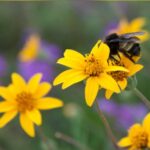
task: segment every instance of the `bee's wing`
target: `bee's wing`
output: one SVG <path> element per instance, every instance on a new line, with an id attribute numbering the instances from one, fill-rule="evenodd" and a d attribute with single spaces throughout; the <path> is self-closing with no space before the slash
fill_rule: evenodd
<path id="1" fill-rule="evenodd" d="M 128 33 L 120 35 L 120 37 L 125 38 L 129 38 L 137 36 L 140 36 L 145 34 L 145 32 L 131 32 L 133 33 Z"/>
<path id="2" fill-rule="evenodd" d="M 110 40 L 110 42 L 115 42 L 128 43 L 140 43 L 140 40 L 138 38 L 134 37 L 127 39 L 126 38 L 122 38 L 121 40 L 121 38 L 115 39 Z"/>

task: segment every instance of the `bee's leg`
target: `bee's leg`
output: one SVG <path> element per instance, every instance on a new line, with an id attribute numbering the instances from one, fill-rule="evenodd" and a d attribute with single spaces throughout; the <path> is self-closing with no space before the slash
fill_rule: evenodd
<path id="1" fill-rule="evenodd" d="M 112 59 L 114 62 L 118 62 L 118 61 L 112 54 L 110 57 L 111 61 Z"/>
<path id="2" fill-rule="evenodd" d="M 117 54 L 118 57 L 121 61 L 121 58 L 118 52 Z"/>
<path id="3" fill-rule="evenodd" d="M 107 62 L 109 65 L 110 61 L 111 59 L 111 61 L 114 60 L 113 56 L 111 55 L 110 55 L 108 60 L 107 58 Z"/>

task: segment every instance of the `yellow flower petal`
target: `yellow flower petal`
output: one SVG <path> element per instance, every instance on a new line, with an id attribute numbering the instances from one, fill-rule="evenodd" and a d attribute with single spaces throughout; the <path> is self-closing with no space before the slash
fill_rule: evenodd
<path id="1" fill-rule="evenodd" d="M 113 93 L 111 90 L 106 90 L 105 95 L 105 97 L 108 101 L 110 99 Z"/>
<path id="2" fill-rule="evenodd" d="M 5 112 L 10 111 L 16 109 L 16 105 L 14 101 L 9 102 L 7 101 L 2 101 L 4 102 L 0 102 L 0 112 Z"/>
<path id="3" fill-rule="evenodd" d="M 63 106 L 63 102 L 60 100 L 56 98 L 50 97 L 45 97 L 47 98 L 42 98 L 38 100 L 37 101 L 37 108 L 43 110 L 54 109 L 55 108 L 62 107 Z"/>
<path id="4" fill-rule="evenodd" d="M 59 84 L 65 81 L 66 79 L 66 77 L 75 72 L 73 69 L 69 69 L 69 70 L 64 71 L 61 73 L 54 79 L 53 84 L 54 86 Z"/>
<path id="5" fill-rule="evenodd" d="M 88 77 L 86 76 L 88 75 L 84 75 L 81 71 L 77 72 L 75 74 L 71 74 L 73 75 L 67 78 L 66 77 L 66 81 L 63 83 L 62 88 L 63 89 L 64 89 L 72 85 L 73 84 L 74 84 L 83 80 Z M 77 75 L 77 73 L 78 73 L 78 74 Z"/>
<path id="6" fill-rule="evenodd" d="M 97 77 L 97 80 L 99 84 L 102 88 L 110 90 L 115 92 L 118 93 L 120 92 L 120 90 L 117 83 L 110 75 L 103 73 L 103 75 L 102 73 L 98 79 Z"/>
<path id="7" fill-rule="evenodd" d="M 129 72 L 129 70 L 127 68 L 119 66 L 110 66 L 105 69 L 107 71 L 105 72 L 112 71 L 120 71 Z"/>
<path id="8" fill-rule="evenodd" d="M 127 87 L 127 79 L 123 79 L 122 81 L 118 81 L 118 84 L 122 91 L 123 90 Z"/>
<path id="9" fill-rule="evenodd" d="M 27 42 L 26 42 L 24 47 L 19 54 L 19 57 L 20 61 L 25 62 L 31 61 L 32 60 L 36 58 L 38 54 L 38 52 L 40 45 L 40 37 L 38 35 L 34 34 L 33 34 L 28 38 Z"/>
<path id="10" fill-rule="evenodd" d="M 85 97 L 87 105 L 91 107 L 92 106 L 95 99 L 97 95 L 99 88 L 99 86 L 96 79 L 91 77 L 92 78 L 88 78 L 86 82 L 85 91 Z"/>
<path id="11" fill-rule="evenodd" d="M 75 69 L 82 69 L 82 68 L 84 64 L 84 59 L 79 59 L 81 60 L 75 59 L 69 58 L 71 59 L 67 58 L 69 59 L 65 58 L 61 58 L 56 62 L 58 63 L 65 66 Z"/>
<path id="12" fill-rule="evenodd" d="M 4 87 L 0 87 L 0 96 L 4 98 L 6 100 L 10 100 L 14 99 L 14 97 L 12 93 L 7 89 L 9 88 Z"/>
<path id="13" fill-rule="evenodd" d="M 35 93 L 36 98 L 39 98 L 44 96 L 50 91 L 52 86 L 50 86 L 52 85 L 46 82 L 42 82 L 38 87 L 38 88 Z"/>
<path id="14" fill-rule="evenodd" d="M 144 35 L 140 36 L 137 37 L 142 41 L 140 42 L 144 42 L 148 40 L 150 36 L 149 32 L 148 32 L 144 30 L 141 31 L 144 32 Z"/>
<path id="15" fill-rule="evenodd" d="M 148 148 L 150 148 L 150 136 L 147 138 L 149 139 L 148 144 Z"/>
<path id="16" fill-rule="evenodd" d="M 81 74 L 81 71 L 79 71 L 74 69 L 70 69 L 68 70 L 67 70 L 59 74 L 54 80 L 53 85 L 57 85 L 61 83 L 66 81 L 66 80 L 71 78 L 77 75 Z"/>
<path id="17" fill-rule="evenodd" d="M 28 117 L 25 113 L 21 113 L 20 116 L 20 123 L 22 128 L 30 137 L 34 137 L 35 136 L 34 125 L 33 123 Z"/>
<path id="18" fill-rule="evenodd" d="M 131 145 L 131 141 L 129 137 L 125 137 L 121 139 L 118 143 L 119 146 L 122 147 L 127 147 Z"/>
<path id="19" fill-rule="evenodd" d="M 24 89 L 26 85 L 26 83 L 24 79 L 18 74 L 17 73 L 13 73 L 12 76 L 12 82 L 15 87 L 19 89 Z"/>
<path id="20" fill-rule="evenodd" d="M 131 66 L 135 64 L 128 58 L 121 53 L 119 53 L 119 54 L 121 58 L 121 63 L 124 64 L 125 68 L 127 68 L 127 69 Z"/>
<path id="21" fill-rule="evenodd" d="M 74 50 L 70 49 L 66 49 L 64 54 L 65 58 L 68 58 L 80 60 L 84 59 L 84 56 L 78 52 Z"/>
<path id="22" fill-rule="evenodd" d="M 148 113 L 145 117 L 143 121 L 143 125 L 144 129 L 149 133 L 150 136 L 150 113 Z"/>
<path id="23" fill-rule="evenodd" d="M 120 54 L 121 58 L 121 61 L 129 71 L 128 76 L 131 76 L 135 74 L 143 68 L 143 65 L 137 64 L 134 63 L 122 54 Z"/>
<path id="24" fill-rule="evenodd" d="M 146 21 L 145 18 L 144 18 L 140 17 L 142 18 L 137 18 L 135 19 L 130 23 L 131 29 L 133 32 L 141 31 L 141 28 L 145 25 Z"/>
<path id="25" fill-rule="evenodd" d="M 137 123 L 134 124 L 130 127 L 128 131 L 130 137 L 130 134 L 135 133 L 133 132 L 137 131 L 137 129 L 142 129 L 142 128 L 141 124 Z"/>
<path id="26" fill-rule="evenodd" d="M 19 87 L 17 88 L 12 84 L 10 84 L 7 88 L 6 90 L 9 95 L 8 99 L 9 98 L 8 100 L 12 100 L 15 99 L 17 94 L 21 92 L 21 90 Z M 26 89 L 22 89 L 23 90 L 27 89 L 25 88 Z"/>
<path id="27" fill-rule="evenodd" d="M 76 72 L 72 69 L 70 69 L 65 71 L 64 71 L 61 73 L 54 79 L 53 84 L 53 85 L 57 85 L 65 81 L 68 76 L 73 73 L 74 73 Z"/>
<path id="28" fill-rule="evenodd" d="M 119 34 L 122 34 L 129 33 L 129 27 L 128 29 L 129 24 L 127 20 L 124 18 L 120 21 L 118 28 L 118 31 L 115 31 Z"/>
<path id="29" fill-rule="evenodd" d="M 145 31 L 141 28 L 145 25 L 145 18 L 140 17 L 138 18 L 137 18 L 133 20 L 130 22 L 128 22 L 128 20 L 124 18 L 121 20 L 117 28 L 110 31 L 110 33 L 115 33 L 122 34 L 134 32 L 141 32 Z M 149 34 L 146 34 L 149 32 L 145 32 L 147 33 L 141 36 L 137 36 L 142 42 L 148 39 L 149 38 Z"/>
<path id="30" fill-rule="evenodd" d="M 36 109 L 32 109 L 34 110 L 28 111 L 27 110 L 26 114 L 31 120 L 32 121 L 36 124 L 39 125 L 43 124 L 42 123 L 42 118 L 41 113 Z"/>
<path id="31" fill-rule="evenodd" d="M 4 127 L 4 126 L 8 123 L 16 116 L 18 112 L 15 110 L 11 110 L 13 111 L 9 111 L 5 113 L 4 114 L 0 119 L 0 128 Z"/>
<path id="32" fill-rule="evenodd" d="M 133 56 L 132 59 L 135 63 L 139 61 L 142 56 L 141 54 L 138 56 Z"/>
<path id="33" fill-rule="evenodd" d="M 91 51 L 91 53 L 96 54 L 97 54 L 99 48 L 102 42 L 101 40 L 98 40 L 96 44 L 94 46 Z"/>
<path id="34" fill-rule="evenodd" d="M 42 74 L 40 73 L 35 74 L 28 82 L 28 86 L 27 84 L 28 87 L 28 90 L 32 93 L 34 93 L 38 88 L 38 86 L 42 77 Z"/>
<path id="35" fill-rule="evenodd" d="M 106 44 L 99 40 L 93 48 L 91 52 L 93 54 L 95 54 L 93 55 L 100 59 L 107 60 L 109 56 L 110 50 L 108 46 Z"/>
<path id="36" fill-rule="evenodd" d="M 135 65 L 129 68 L 130 71 L 128 75 L 131 76 L 132 76 L 142 69 L 144 66 L 139 64 L 135 64 Z"/>
<path id="37" fill-rule="evenodd" d="M 127 84 L 127 80 L 125 78 L 123 81 L 119 81 L 117 82 L 121 90 L 124 90 L 126 88 Z M 105 98 L 108 100 L 109 100 L 114 92 L 110 90 L 106 90 L 105 94 Z"/>
<path id="38" fill-rule="evenodd" d="M 64 58 L 60 58 L 57 62 L 58 63 L 64 65 L 68 67 L 75 68 L 81 68 L 81 67 L 83 64 L 84 60 L 84 56 L 78 52 L 70 49 L 66 49 L 64 54 Z"/>
<path id="39" fill-rule="evenodd" d="M 98 51 L 96 56 L 101 59 L 107 60 L 109 58 L 110 50 L 108 46 L 104 43 L 102 42 L 100 45 L 99 49 L 98 50 L 100 51 Z"/>

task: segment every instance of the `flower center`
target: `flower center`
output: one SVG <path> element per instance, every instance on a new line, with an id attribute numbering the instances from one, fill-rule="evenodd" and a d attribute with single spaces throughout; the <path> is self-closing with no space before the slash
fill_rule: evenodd
<path id="1" fill-rule="evenodd" d="M 86 65 L 85 66 L 84 73 L 90 76 L 99 76 L 102 72 L 103 74 L 104 68 L 100 60 L 96 58 L 95 57 L 93 54 L 88 54 L 90 55 L 87 55 L 85 59 Z"/>
<path id="2" fill-rule="evenodd" d="M 112 76 L 116 81 L 123 81 L 123 79 L 128 77 L 128 73 L 123 71 L 114 71 L 107 73 Z M 116 61 L 111 64 L 119 66 L 125 67 L 124 66 L 121 62 L 117 61 Z"/>
<path id="3" fill-rule="evenodd" d="M 117 81 L 123 81 L 123 79 L 128 77 L 128 73 L 123 71 L 116 71 L 108 73 L 109 74 Z"/>
<path id="4" fill-rule="evenodd" d="M 32 110 L 33 109 L 35 105 L 35 101 L 32 94 L 30 93 L 24 92 L 22 92 L 18 94 L 16 98 L 17 103 L 18 105 L 17 104 L 18 108 L 18 111 L 23 112 L 25 112 L 27 110 Z"/>
<path id="5" fill-rule="evenodd" d="M 143 149 L 147 147 L 148 141 L 148 134 L 146 133 L 147 132 L 143 130 L 145 129 L 139 128 L 135 128 L 137 129 L 133 129 L 130 134 L 130 138 L 133 146 L 138 149 Z"/>

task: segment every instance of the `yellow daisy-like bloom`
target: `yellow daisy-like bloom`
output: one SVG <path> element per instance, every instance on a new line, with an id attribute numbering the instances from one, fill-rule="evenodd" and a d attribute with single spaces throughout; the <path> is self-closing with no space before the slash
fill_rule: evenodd
<path id="1" fill-rule="evenodd" d="M 118 84 L 121 90 L 121 91 L 125 90 L 126 86 L 127 88 L 127 83 L 128 77 L 130 77 L 134 75 L 138 72 L 143 68 L 143 65 L 139 64 L 136 64 L 132 62 L 132 61 L 122 54 L 120 52 L 119 56 L 120 54 L 120 60 L 117 62 L 114 61 L 115 66 L 116 65 L 119 65 L 124 67 L 129 70 L 129 72 L 117 71 L 113 72 L 109 72 L 109 73 L 115 80 Z M 110 99 L 110 98 L 114 92 L 110 90 L 106 90 L 105 95 L 106 99 Z M 112 61 L 114 60 L 111 60 L 111 66 L 113 62 Z"/>
<path id="2" fill-rule="evenodd" d="M 36 34 L 32 34 L 28 39 L 24 46 L 24 47 L 19 54 L 19 57 L 20 61 L 25 62 L 31 61 L 35 59 L 38 55 L 38 49 L 40 45 L 40 39 L 38 35 Z"/>
<path id="3" fill-rule="evenodd" d="M 143 42 L 147 40 L 148 40 L 149 36 L 149 33 L 146 31 L 142 29 L 145 24 L 146 23 L 145 18 L 140 17 L 138 18 L 133 19 L 131 22 L 128 22 L 127 18 L 126 20 L 125 18 L 120 21 L 119 24 L 116 29 L 111 30 L 110 33 L 114 33 L 123 34 L 133 32 L 141 32 L 141 31 L 145 32 L 145 34 L 141 36 L 137 37 Z"/>
<path id="4" fill-rule="evenodd" d="M 118 143 L 119 146 L 125 148 L 127 148 L 129 150 L 143 150 L 147 148 L 150 148 L 150 113 L 148 114 L 147 114 L 143 121 L 142 125 L 137 123 L 131 126 L 128 132 L 128 135 L 120 140 Z"/>
<path id="5" fill-rule="evenodd" d="M 7 123 L 11 121 L 18 113 L 20 114 L 19 118 L 22 129 L 30 136 L 33 137 L 35 136 L 34 125 L 34 124 L 38 125 L 38 126 L 42 124 L 42 119 L 41 114 L 39 110 L 45 110 L 57 108 L 63 106 L 63 102 L 60 100 L 56 98 L 50 97 L 44 97 L 50 90 L 51 89 L 51 85 L 49 83 L 45 82 L 40 83 L 40 82 L 42 75 L 39 73 L 35 75 L 26 83 L 24 79 L 18 74 L 13 72 L 12 77 L 12 84 L 11 84 L 7 87 L 0 87 L 0 96 L 5 99 L 0 103 L 0 113 L 4 113 L 0 119 L 0 128 L 4 127 Z"/>
<path id="6" fill-rule="evenodd" d="M 52 84 L 57 85 L 62 83 L 62 89 L 64 89 L 72 85 L 85 79 L 87 79 L 86 81 L 85 92 L 85 96 L 86 102 L 88 106 L 92 106 L 93 103 L 95 99 L 100 88 L 103 88 L 111 90 L 118 93 L 120 90 L 115 80 L 108 74 L 107 73 L 111 71 L 118 71 L 118 70 L 122 71 L 126 71 L 128 70 L 124 68 L 119 66 L 108 66 L 108 62 L 107 61 L 109 56 L 110 50 L 108 46 L 101 41 L 98 41 L 91 51 L 91 53 L 84 56 L 76 51 L 68 49 L 64 52 L 64 57 L 59 59 L 57 63 L 64 65 L 70 68 L 70 69 L 63 72 L 55 78 L 54 83 Z"/>

